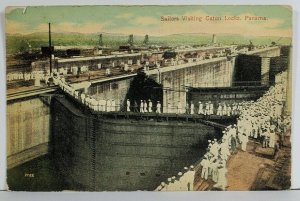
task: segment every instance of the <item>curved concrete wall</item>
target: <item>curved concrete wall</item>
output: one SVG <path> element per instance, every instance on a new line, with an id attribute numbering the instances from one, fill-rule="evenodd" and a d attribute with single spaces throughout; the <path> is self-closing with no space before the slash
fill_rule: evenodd
<path id="1" fill-rule="evenodd" d="M 201 158 L 207 146 L 207 140 L 221 136 L 220 130 L 203 124 L 172 121 L 166 122 L 159 122 L 152 120 L 143 120 L 115 119 L 82 112 L 70 101 L 64 98 L 54 98 L 51 107 L 52 120 L 53 128 L 52 126 L 51 146 L 57 166 L 65 175 L 65 180 L 69 185 L 69 189 L 94 190 L 100 191 L 105 190 L 152 190 L 163 180 L 178 172 L 182 167 L 194 163 Z"/>

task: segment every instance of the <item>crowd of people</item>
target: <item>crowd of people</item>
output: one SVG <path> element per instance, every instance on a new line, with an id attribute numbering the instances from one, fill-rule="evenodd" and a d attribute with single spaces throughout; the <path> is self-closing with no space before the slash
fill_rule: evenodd
<path id="1" fill-rule="evenodd" d="M 176 108 L 169 103 L 164 107 L 160 101 L 156 101 L 156 103 L 150 99 L 148 100 L 140 100 L 139 103 L 131 101 L 128 98 L 125 103 L 125 107 L 122 111 L 127 112 L 152 113 L 159 113 L 157 114 L 165 113 L 184 114 L 188 114 L 197 115 L 195 114 L 204 115 L 210 115 L 227 116 L 238 115 L 242 109 L 244 102 L 231 104 L 229 103 L 219 103 L 217 109 L 211 101 L 204 103 L 203 104 L 200 100 L 197 109 L 192 101 L 191 104 L 187 104 L 186 107 L 181 107 L 182 104 L 179 100 Z M 54 85 L 59 85 L 63 90 L 77 99 L 94 111 L 108 112 L 112 112 L 121 111 L 122 104 L 123 104 L 122 100 L 110 99 L 98 99 L 86 93 L 77 91 L 70 85 L 66 82 L 64 76 L 58 76 L 53 78 Z"/>
<path id="2" fill-rule="evenodd" d="M 217 109 L 215 106 L 211 101 L 204 103 L 200 101 L 199 102 L 197 107 L 195 107 L 195 105 L 192 101 L 191 103 L 186 105 L 186 107 L 182 107 L 182 104 L 179 100 L 177 105 L 173 106 L 169 103 L 168 102 L 166 106 L 162 106 L 162 104 L 158 100 L 155 105 L 149 98 L 148 102 L 147 100 L 140 100 L 139 104 L 135 103 L 135 106 L 132 106 L 130 100 L 127 100 L 126 105 L 126 111 L 129 112 L 135 111 L 136 112 L 145 113 L 149 112 L 164 113 L 185 114 L 189 114 L 193 115 L 197 114 L 202 115 L 210 115 L 227 116 L 231 116 L 238 115 L 242 109 L 243 107 L 244 102 L 231 104 L 229 103 L 219 103 Z"/>
<path id="3" fill-rule="evenodd" d="M 229 116 L 238 115 L 242 109 L 243 103 L 230 103 L 222 102 L 224 103 L 219 102 L 217 105 L 217 108 L 216 106 L 213 102 L 209 101 L 207 102 L 203 102 L 199 101 L 198 104 L 198 108 L 195 108 L 195 106 L 193 102 L 186 106 L 186 113 L 191 114 L 213 115 L 222 116 Z"/>
<path id="4" fill-rule="evenodd" d="M 285 134 L 287 130 L 291 125 L 291 120 L 290 115 L 284 113 L 284 109 L 286 89 L 286 83 L 287 79 L 286 76 L 282 76 L 279 82 L 273 86 L 260 98 L 256 101 L 248 101 L 243 103 L 241 112 L 237 120 L 237 124 L 228 126 L 223 132 L 223 135 L 220 141 L 214 140 L 209 140 L 208 151 L 204 156 L 200 164 L 202 168 L 201 171 L 201 178 L 205 180 L 210 179 L 215 182 L 214 188 L 215 187 L 226 191 L 227 184 L 227 180 L 226 176 L 227 172 L 226 163 L 232 154 L 236 152 L 237 148 L 247 152 L 247 144 L 250 139 L 260 142 L 262 147 L 269 147 L 275 150 L 280 148 Z"/>
<path id="5" fill-rule="evenodd" d="M 287 79 L 286 72 L 278 74 L 276 84 L 269 89 L 263 96 L 256 101 L 245 101 L 238 105 L 240 112 L 239 116 L 237 120 L 237 124 L 227 126 L 222 132 L 222 137 L 218 140 L 216 139 L 208 140 L 208 148 L 200 163 L 201 169 L 201 178 L 204 180 L 212 180 L 214 183 L 214 188 L 226 190 L 227 186 L 227 162 L 230 158 L 231 155 L 238 151 L 236 150 L 247 151 L 247 145 L 250 139 L 256 141 L 266 148 L 272 148 L 273 150 L 280 149 L 286 132 L 291 127 L 291 116 L 283 111 L 286 99 L 286 85 Z M 166 191 L 187 190 L 187 182 L 180 182 L 183 174 L 180 172 L 177 177 L 168 178 L 168 183 L 162 182 L 160 186 L 155 190 L 159 191 Z M 188 184 L 193 186 L 194 176 L 188 179 L 192 183 Z"/>
<path id="6" fill-rule="evenodd" d="M 189 167 L 184 167 L 183 171 L 178 173 L 176 176 L 171 176 L 173 177 L 168 178 L 166 182 L 161 182 L 161 184 L 154 190 L 157 191 L 193 191 L 194 180 L 195 170 L 193 165 L 192 165 L 188 168 Z"/>
<path id="7" fill-rule="evenodd" d="M 238 133 L 236 124 L 227 127 L 222 132 L 223 136 L 219 141 L 216 139 L 208 140 L 208 146 L 207 153 L 203 157 L 200 163 L 201 167 L 201 178 L 205 180 L 211 179 L 215 183 L 214 187 L 220 189 L 225 190 L 227 185 L 227 178 L 226 180 L 227 169 L 226 165 L 229 158 L 236 150 L 239 142 L 237 138 L 237 133 Z"/>
<path id="8" fill-rule="evenodd" d="M 286 97 L 286 74 L 282 73 L 280 78 L 275 85 L 270 87 L 268 91 L 260 98 L 256 101 L 246 101 L 239 103 L 228 104 L 224 103 L 219 103 L 217 108 L 211 101 L 205 103 L 199 102 L 197 111 L 193 103 L 192 103 L 185 108 L 181 108 L 179 103 L 175 111 L 168 104 L 164 109 L 159 101 L 156 102 L 155 107 L 151 100 L 141 100 L 139 105 L 131 106 L 131 101 L 128 99 L 126 103 L 125 111 L 130 112 L 135 108 L 141 113 L 154 112 L 158 113 L 167 112 L 198 114 L 209 115 L 213 114 L 220 115 L 239 115 L 236 124 L 230 125 L 222 132 L 222 136 L 220 140 L 214 139 L 208 140 L 208 145 L 207 152 L 203 157 L 200 163 L 201 169 L 201 178 L 205 180 L 211 179 L 214 183 L 214 187 L 218 189 L 226 190 L 227 184 L 227 162 L 232 154 L 236 153 L 237 150 L 247 151 L 247 145 L 250 139 L 260 142 L 262 147 L 277 149 L 281 146 L 286 131 L 291 124 L 291 120 L 290 116 L 284 113 L 284 108 Z M 122 103 L 118 100 L 98 100 L 84 93 L 80 93 L 67 83 L 63 77 L 59 77 L 52 80 L 60 86 L 60 88 L 80 101 L 94 111 L 101 111 L 110 112 L 119 111 Z M 189 191 L 193 190 L 195 171 L 194 166 L 184 167 L 184 171 L 178 173 L 178 175 L 168 178 L 167 182 L 163 182 L 157 187 L 156 191 Z"/>
<path id="9" fill-rule="evenodd" d="M 260 98 L 256 101 L 246 102 L 243 110 L 237 121 L 238 129 L 240 138 L 242 134 L 246 138 L 250 137 L 257 140 L 261 141 L 264 147 L 268 147 L 275 148 L 275 146 L 279 147 L 282 143 L 284 135 L 287 129 L 287 126 L 290 126 L 290 116 L 284 113 L 284 109 L 286 97 L 286 85 L 287 79 L 285 75 L 280 81 L 273 86 Z M 242 147 L 243 151 L 246 149 Z M 276 143 L 279 142 L 279 144 Z"/>
<path id="10" fill-rule="evenodd" d="M 22 72 L 11 72 L 7 73 L 7 81 L 18 81 L 22 80 L 27 81 L 31 80 L 48 81 L 51 76 L 50 75 L 50 70 L 45 71 L 43 70 L 32 70 L 34 71 Z M 68 74 L 68 69 L 66 68 L 57 68 L 59 69 L 54 68 L 53 70 L 52 68 L 52 74 L 62 76 L 64 76 Z M 80 68 L 80 72 L 86 72 L 89 70 L 88 66 L 82 66 L 79 68 L 75 66 L 70 68 L 70 73 L 74 74 L 76 75 Z"/>
<path id="11" fill-rule="evenodd" d="M 77 90 L 71 85 L 70 85 L 66 82 L 64 77 L 57 76 L 59 77 L 53 77 L 53 82 L 58 85 L 59 85 L 61 89 L 67 93 L 72 96 L 83 104 L 90 108 L 92 110 L 96 111 L 100 111 L 111 112 L 120 111 L 121 104 L 122 104 L 120 100 L 108 99 L 107 100 L 101 99 L 99 100 L 83 92 L 81 93 Z"/>
<path id="12" fill-rule="evenodd" d="M 160 101 L 153 102 L 151 99 L 147 100 L 141 100 L 138 104 L 135 100 L 134 105 L 128 98 L 125 103 L 124 112 L 154 113 L 161 114 L 161 113 L 170 114 L 175 114 L 208 115 L 227 116 L 231 116 L 238 115 L 243 108 L 244 102 L 231 104 L 227 103 L 219 103 L 219 107 L 214 109 L 214 104 L 210 101 L 205 103 L 199 102 L 198 108 L 195 108 L 195 105 L 193 103 L 185 105 L 187 107 L 181 107 L 182 104 L 180 102 L 176 107 L 172 107 L 169 103 L 164 107 Z M 79 100 L 86 105 L 91 109 L 95 111 L 108 112 L 112 112 L 121 111 L 121 107 L 123 103 L 122 100 L 108 99 L 97 99 L 94 97 L 83 92 L 81 93 L 73 88 L 67 83 L 63 77 L 62 77 L 59 82 L 55 78 L 54 80 L 55 84 L 57 84 L 65 91 Z"/>
<path id="13" fill-rule="evenodd" d="M 32 80 L 36 80 L 48 82 L 48 81 L 50 77 L 50 72 L 38 71 L 34 71 L 30 72 L 15 72 L 7 73 L 7 81 L 11 81 L 22 80 L 27 81 Z"/>
<path id="14" fill-rule="evenodd" d="M 125 104 L 124 111 L 129 112 L 152 113 L 165 113 L 211 115 L 225 116 L 238 115 L 237 123 L 227 127 L 222 132 L 222 136 L 220 140 L 214 139 L 208 140 L 208 145 L 207 152 L 203 157 L 200 163 L 201 169 L 201 178 L 205 180 L 211 179 L 214 183 L 214 187 L 219 189 L 226 190 L 227 184 L 227 162 L 232 154 L 236 153 L 237 149 L 247 152 L 247 145 L 250 139 L 260 142 L 262 147 L 269 148 L 278 149 L 282 146 L 286 131 L 291 125 L 291 117 L 283 111 L 286 103 L 287 72 L 282 72 L 276 76 L 276 84 L 270 87 L 266 93 L 256 101 L 246 101 L 231 104 L 227 103 L 218 103 L 217 106 L 210 101 L 203 103 L 200 100 L 196 108 L 193 102 L 182 108 L 180 100 L 176 107 L 171 107 L 170 103 L 163 107 L 159 100 L 155 104 L 150 100 L 140 100 L 139 104 L 135 103 L 132 107 L 131 102 L 128 98 Z M 94 111 L 113 112 L 121 110 L 122 100 L 104 99 L 99 100 L 85 93 L 81 93 L 67 83 L 64 77 L 59 75 L 52 78 L 55 85 L 59 85 L 61 89 L 75 98 Z M 178 175 L 168 178 L 167 182 L 163 182 L 157 187 L 156 191 L 189 191 L 193 190 L 195 170 L 194 166 L 184 167 L 184 171 L 178 173 Z M 22 79 L 29 80 L 48 80 L 49 76 L 43 72 L 36 71 L 31 73 L 8 73 L 8 80 Z"/>

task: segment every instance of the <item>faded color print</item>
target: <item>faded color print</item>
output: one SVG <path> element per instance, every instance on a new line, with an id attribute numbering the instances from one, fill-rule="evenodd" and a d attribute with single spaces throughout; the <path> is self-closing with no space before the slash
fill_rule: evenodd
<path id="1" fill-rule="evenodd" d="M 167 6 L 46 6 L 6 7 L 7 110 L 7 177 L 8 191 L 134 191 L 141 190 L 154 191 L 220 191 L 283 190 L 290 189 L 291 173 L 291 134 L 292 22 L 292 7 L 283 5 L 259 5 Z"/>

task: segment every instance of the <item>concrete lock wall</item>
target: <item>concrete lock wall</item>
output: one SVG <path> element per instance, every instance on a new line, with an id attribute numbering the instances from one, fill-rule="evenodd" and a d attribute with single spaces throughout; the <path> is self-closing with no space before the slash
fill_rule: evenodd
<path id="1" fill-rule="evenodd" d="M 48 152 L 49 132 L 49 128 L 50 112 L 49 107 L 45 104 L 38 98 L 31 98 L 33 99 L 21 100 L 17 101 L 19 102 L 7 103 L 7 162 L 8 168 L 11 168 L 45 154 Z"/>
<path id="2" fill-rule="evenodd" d="M 163 93 L 163 105 L 166 106 L 170 103 L 170 106 L 173 107 L 177 106 L 179 101 L 184 108 L 186 104 L 186 87 L 192 86 L 193 87 L 228 87 L 232 86 L 232 79 L 235 62 L 235 59 L 228 60 L 225 58 L 221 58 L 209 62 L 189 67 L 176 69 L 172 69 L 169 71 L 162 72 L 159 76 L 159 71 L 154 74 L 149 75 L 156 80 L 160 80 L 164 88 Z M 89 88 L 89 94 L 98 99 L 106 99 L 114 100 L 121 103 L 125 100 L 130 84 L 133 78 L 126 79 L 113 81 L 95 84 Z"/>
<path id="3" fill-rule="evenodd" d="M 112 81 L 101 83 L 94 84 L 89 87 L 88 92 L 93 98 L 107 100 L 115 100 L 117 104 L 118 103 L 119 103 L 123 104 L 130 86 L 130 82 L 134 79 L 132 78 L 127 78 L 129 79 L 125 79 Z"/>
<path id="4" fill-rule="evenodd" d="M 59 102 L 54 98 L 51 104 L 51 131 L 50 151 L 52 156 L 55 161 L 56 167 L 65 177 L 65 181 L 68 189 L 89 190 L 92 183 L 91 177 L 92 161 L 91 159 L 92 155 L 92 148 L 90 132 L 91 128 L 88 124 L 88 119 L 81 114 L 80 110 L 75 107 L 71 108 L 69 102 Z"/>
<path id="5" fill-rule="evenodd" d="M 211 137 L 215 136 L 215 130 L 208 126 L 191 124 L 180 124 L 172 122 L 129 122 L 128 120 L 121 123 L 118 121 L 104 121 L 101 125 L 97 119 L 96 124 L 102 129 L 97 129 L 96 136 L 96 157 L 100 157 L 96 162 L 96 178 L 95 185 L 98 190 L 152 190 L 155 188 L 155 184 L 159 184 L 162 178 L 170 177 L 183 167 L 193 163 L 200 159 L 202 152 L 200 144 L 206 142 L 206 136 L 209 135 Z"/>
<path id="6" fill-rule="evenodd" d="M 260 85 L 261 83 L 261 67 L 262 61 L 261 63 L 262 58 L 256 55 L 249 55 L 241 54 L 243 55 L 238 55 L 236 58 L 236 62 L 234 74 L 234 86 L 251 86 Z"/>
<path id="7" fill-rule="evenodd" d="M 163 180 L 175 174 L 185 166 L 192 164 L 199 160 L 205 152 L 203 149 L 207 143 L 207 139 L 218 138 L 222 135 L 220 130 L 203 124 L 172 121 L 165 122 L 125 119 L 112 119 L 108 117 L 98 116 L 94 114 L 85 114 L 77 109 L 72 103 L 63 98 L 55 98 L 52 104 L 53 126 L 52 128 L 53 148 L 57 164 L 66 177 L 65 179 L 70 186 L 70 189 L 77 189 L 80 187 L 86 190 L 152 190 Z"/>
<path id="8" fill-rule="evenodd" d="M 203 87 L 228 87 L 232 86 L 232 79 L 235 63 L 235 59 L 229 60 L 224 58 L 216 60 L 211 62 L 171 71 L 163 72 L 161 76 L 164 89 L 163 102 L 165 106 L 169 103 L 171 104 L 171 107 L 177 106 L 179 101 L 182 103 L 182 107 L 185 107 L 186 103 L 186 87 L 196 87 L 194 88 Z"/>
<path id="9" fill-rule="evenodd" d="M 267 85 L 269 85 L 270 69 L 270 58 L 265 58 L 267 57 L 263 58 L 262 57 L 261 64 L 261 85 L 269 86 Z"/>
<path id="10" fill-rule="evenodd" d="M 33 99 L 21 100 L 17 102 L 7 104 L 7 150 L 8 168 L 11 168 L 37 157 L 46 153 L 48 149 L 47 144 L 49 140 L 49 120 L 50 118 L 48 106 L 43 103 L 38 97 Z M 162 74 L 158 72 L 152 76 L 156 77 L 158 81 L 162 83 L 164 88 L 163 101 L 164 107 L 169 101 L 172 106 L 177 105 L 179 100 L 185 107 L 186 101 L 186 93 L 185 86 L 200 87 L 228 87 L 232 86 L 232 79 L 235 66 L 235 59 L 229 60 L 225 58 L 217 58 L 209 60 L 205 60 L 201 63 L 194 66 L 181 68 L 176 66 L 161 68 Z M 90 92 L 93 96 L 105 99 L 124 100 L 130 85 L 131 79 L 122 80 L 107 82 L 90 86 Z M 277 46 L 264 51 L 258 51 L 253 54 L 263 57 L 271 57 L 270 72 L 277 71 L 277 62 L 274 63 L 274 58 L 280 55 L 280 50 Z M 268 68 L 268 58 L 261 58 L 262 65 L 259 71 L 260 76 L 262 74 L 262 70 Z M 85 64 L 75 60 L 70 63 L 81 65 Z M 232 97 L 233 95 L 223 94 L 224 99 L 228 96 Z M 282 66 L 286 67 L 287 62 L 283 62 Z M 138 56 L 132 59 L 134 60 L 141 57 Z M 96 60 L 94 65 L 100 62 Z M 289 76 L 291 76 L 291 70 L 289 70 Z M 243 94 L 240 98 L 246 98 Z M 47 64 L 47 62 L 42 63 L 41 65 Z M 253 66 L 251 72 L 253 75 Z M 63 66 L 63 63 L 58 64 Z M 169 68 L 169 70 L 163 70 Z"/>
<path id="11" fill-rule="evenodd" d="M 189 103 L 192 102 L 195 104 L 195 108 L 197 112 L 199 105 L 199 101 L 200 101 L 204 104 L 209 101 L 213 103 L 216 110 L 219 103 L 224 103 L 229 104 L 238 103 L 243 101 L 256 100 L 259 98 L 267 91 L 268 87 L 245 87 L 241 88 L 237 87 L 233 87 L 231 88 L 214 88 L 210 89 L 206 88 L 198 89 L 194 89 L 188 92 L 187 99 Z"/>
<path id="12" fill-rule="evenodd" d="M 269 75 L 270 83 L 275 83 L 275 75 L 283 71 L 288 69 L 290 56 L 288 55 L 280 55 L 282 56 L 274 57 L 270 58 L 270 73 Z"/>
<path id="13" fill-rule="evenodd" d="M 271 47 L 267 49 L 257 50 L 258 51 L 251 54 L 256 55 L 257 55 L 261 57 L 275 57 L 280 56 L 280 49 L 281 51 L 280 47 Z"/>
<path id="14" fill-rule="evenodd" d="M 264 86 L 268 86 L 272 80 L 271 72 L 274 68 L 274 61 L 276 57 L 279 57 L 280 53 L 280 47 L 269 47 L 271 48 L 260 50 L 255 50 L 246 54 L 242 54 L 237 56 L 236 60 L 236 64 L 234 74 L 234 81 L 233 81 L 235 86 L 244 86 L 248 85 L 249 86 L 254 85 L 258 86 L 260 85 Z"/>

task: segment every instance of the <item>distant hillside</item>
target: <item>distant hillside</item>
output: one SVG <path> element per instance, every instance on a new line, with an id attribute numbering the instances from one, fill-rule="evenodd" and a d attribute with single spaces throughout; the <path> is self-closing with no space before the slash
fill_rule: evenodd
<path id="1" fill-rule="evenodd" d="M 29 46 L 33 48 L 39 48 L 42 46 L 48 46 L 48 33 L 32 33 L 34 34 L 22 35 L 18 34 L 14 35 L 8 34 L 6 35 L 7 49 L 7 53 L 9 54 L 28 50 Z M 149 44 L 168 45 L 174 46 L 177 45 L 198 45 L 210 43 L 212 38 L 211 34 L 205 34 L 193 33 L 191 34 L 176 34 L 164 36 L 158 36 L 160 37 L 149 36 Z M 52 44 L 56 46 L 96 46 L 98 43 L 98 34 L 63 33 L 52 33 Z M 291 38 L 269 37 L 255 37 L 236 35 L 231 35 L 221 34 L 217 36 L 217 42 L 224 44 L 249 44 L 250 39 L 254 45 L 259 44 L 271 44 L 272 41 L 278 41 L 278 44 L 288 45 L 291 44 Z M 118 47 L 116 46 L 127 44 L 128 36 L 121 34 L 115 34 L 103 33 L 103 39 L 104 45 L 111 47 Z M 134 36 L 134 44 L 139 45 L 143 42 L 145 36 Z"/>

